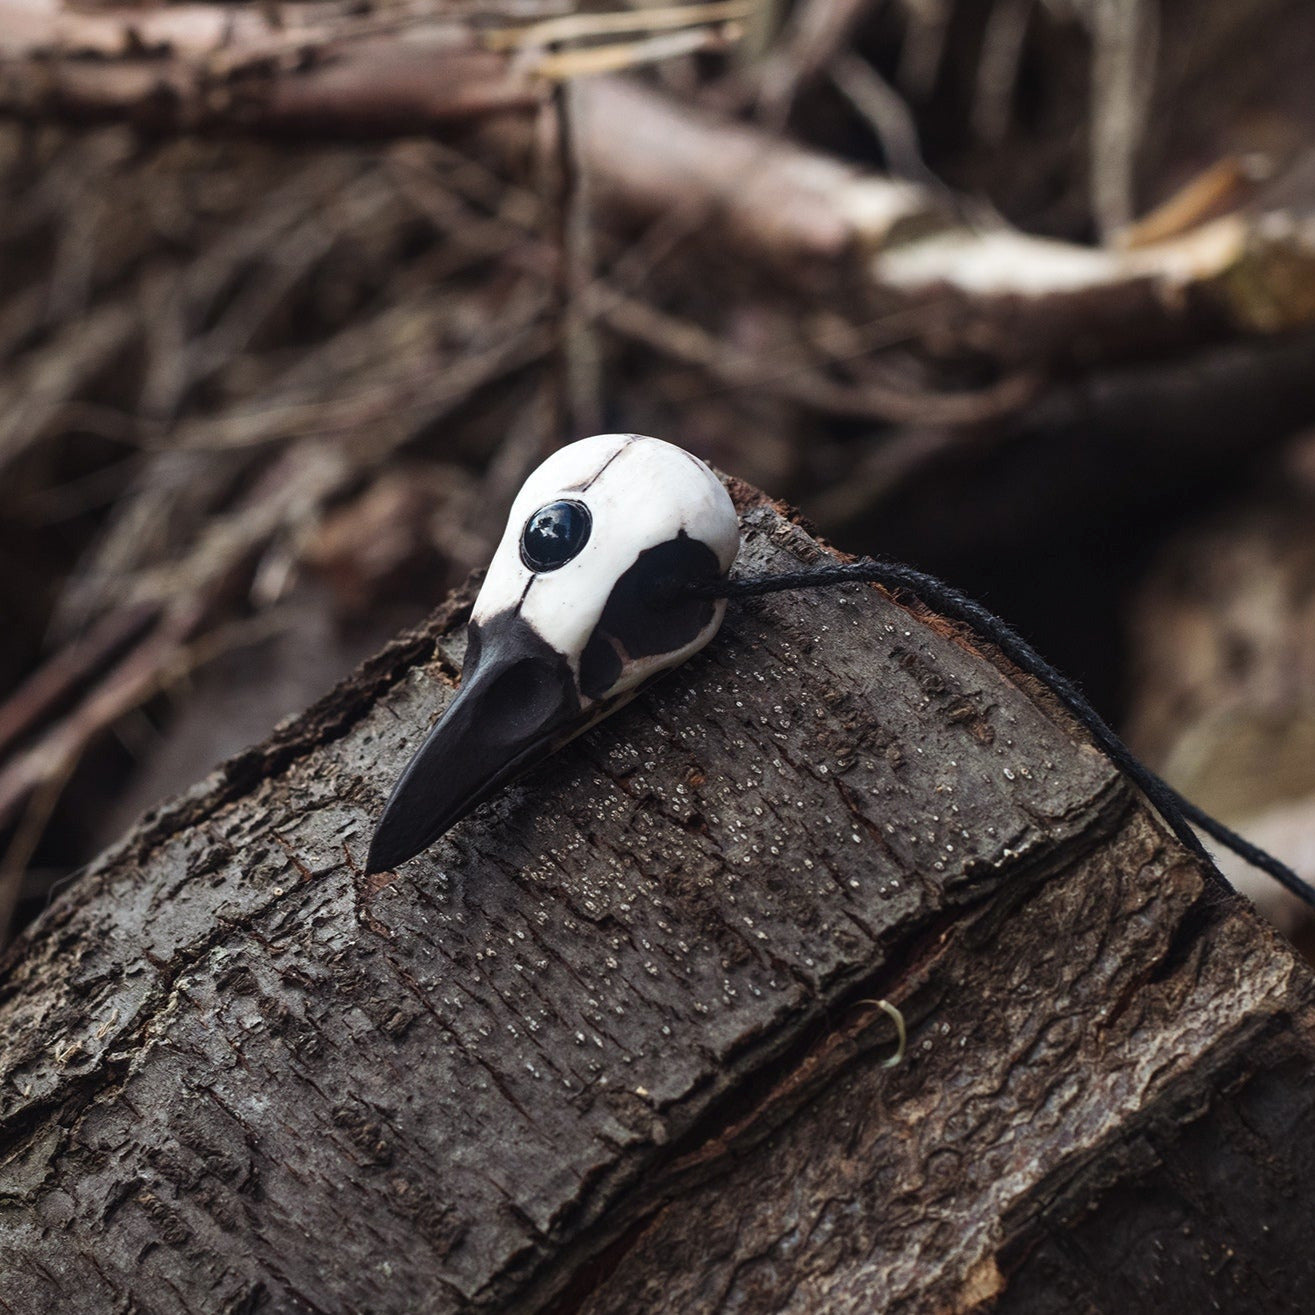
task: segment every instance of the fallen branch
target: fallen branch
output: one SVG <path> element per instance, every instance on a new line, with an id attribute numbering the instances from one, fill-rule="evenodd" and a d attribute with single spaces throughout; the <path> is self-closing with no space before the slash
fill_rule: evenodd
<path id="1" fill-rule="evenodd" d="M 158 131 L 199 130 L 219 126 L 260 131 L 394 131 L 479 115 L 494 109 L 533 107 L 542 95 L 530 78 L 515 70 L 508 56 L 480 49 L 465 24 L 442 18 L 357 18 L 334 2 L 282 9 L 198 4 L 152 9 L 130 6 L 84 11 L 50 0 L 0 0 L 0 105 L 26 116 L 57 114 L 78 118 L 121 118 Z"/>
<path id="2" fill-rule="evenodd" d="M 744 0 L 656 11 L 650 21 L 641 10 L 608 15 L 550 16 L 547 20 L 491 30 L 427 5 L 395 4 L 370 12 L 332 0 L 278 6 L 196 3 L 156 8 L 127 4 L 86 9 L 58 0 L 0 0 L 0 110 L 30 117 L 53 115 L 84 119 L 123 119 L 154 131 L 234 130 L 329 135 L 416 133 L 435 126 L 503 110 L 530 110 L 542 104 L 552 80 L 590 72 L 615 71 L 678 55 L 721 48 L 737 34 L 732 20 L 744 13 Z M 567 50 L 554 49 L 562 42 L 633 32 L 631 40 Z"/>
<path id="3" fill-rule="evenodd" d="M 682 217 L 691 233 L 712 228 L 740 259 L 750 254 L 806 279 L 859 283 L 857 290 L 926 304 L 922 336 L 943 346 L 953 342 L 1032 362 L 1069 351 L 1075 342 L 1125 351 L 1169 333 L 1195 332 L 1204 316 L 1226 319 L 1243 331 L 1275 334 L 1315 323 L 1315 218 L 1289 212 L 1226 215 L 1162 240 L 1125 248 L 1092 248 L 1034 237 L 998 223 L 964 222 L 943 192 L 875 175 L 746 126 L 728 124 L 629 80 L 600 78 L 582 86 L 581 143 L 603 197 L 643 218 Z"/>

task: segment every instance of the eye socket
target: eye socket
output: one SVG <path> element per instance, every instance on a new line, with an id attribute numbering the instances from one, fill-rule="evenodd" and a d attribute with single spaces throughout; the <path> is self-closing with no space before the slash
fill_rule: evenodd
<path id="1" fill-rule="evenodd" d="M 558 569 L 574 558 L 586 544 L 590 535 L 592 519 L 589 510 L 583 503 L 572 500 L 560 500 L 546 505 L 532 514 L 527 521 L 521 536 L 520 551 L 523 562 L 533 571 L 544 572 Z"/>

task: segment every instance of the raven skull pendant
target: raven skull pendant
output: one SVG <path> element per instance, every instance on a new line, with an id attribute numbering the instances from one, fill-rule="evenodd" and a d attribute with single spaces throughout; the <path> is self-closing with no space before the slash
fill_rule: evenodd
<path id="1" fill-rule="evenodd" d="M 687 587 L 725 579 L 739 548 L 739 526 L 733 504 L 719 480 L 703 462 L 678 447 L 652 437 L 612 433 L 584 439 L 556 451 L 527 479 L 512 506 L 509 521 L 472 611 L 460 689 L 402 774 L 375 829 L 366 866 L 369 872 L 389 870 L 426 848 L 494 792 L 634 696 L 646 682 L 696 653 L 717 633 L 726 601 L 694 596 Z"/>

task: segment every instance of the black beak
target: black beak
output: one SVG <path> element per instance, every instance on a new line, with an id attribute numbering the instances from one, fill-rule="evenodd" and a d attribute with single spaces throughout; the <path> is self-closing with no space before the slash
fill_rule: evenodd
<path id="1" fill-rule="evenodd" d="M 423 850 L 509 780 L 538 763 L 595 718 L 583 715 L 574 675 L 567 660 L 553 649 L 516 613 L 506 613 L 470 630 L 461 689 L 397 781 L 373 835 L 366 865 L 368 873 L 391 870 Z"/>

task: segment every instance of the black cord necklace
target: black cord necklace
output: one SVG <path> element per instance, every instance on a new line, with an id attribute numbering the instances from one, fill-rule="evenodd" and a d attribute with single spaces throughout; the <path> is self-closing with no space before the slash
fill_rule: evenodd
<path id="1" fill-rule="evenodd" d="M 1056 669 L 1006 622 L 974 599 L 935 577 L 898 562 L 867 557 L 852 562 L 763 576 L 741 577 L 687 588 L 694 597 L 738 599 L 802 589 L 820 588 L 855 582 L 879 584 L 892 591 L 910 592 L 951 620 L 962 622 L 1000 649 L 1015 664 L 1044 683 L 1087 730 L 1107 757 L 1138 786 L 1184 845 L 1197 857 L 1217 884 L 1233 889 L 1193 829 L 1194 825 L 1276 881 L 1308 905 L 1315 908 L 1315 889 L 1291 868 L 1191 803 L 1142 763 L 1099 714 L 1073 682 Z"/>
<path id="2" fill-rule="evenodd" d="M 740 546 L 740 520 L 724 485 L 706 464 L 672 444 L 637 434 L 607 434 L 580 440 L 556 451 L 525 481 L 472 611 L 460 689 L 400 776 L 377 824 L 366 861 L 369 872 L 387 870 L 420 852 L 494 793 L 625 702 L 658 673 L 684 661 L 715 637 L 727 600 L 862 581 L 911 593 L 951 620 L 962 622 L 1049 688 L 1091 735 L 1098 747 L 1145 795 L 1181 841 L 1220 885 L 1230 888 L 1194 830 L 1195 825 L 1315 908 L 1315 890 L 1291 869 L 1187 801 L 1139 761 L 1075 686 L 996 614 L 956 589 L 903 563 L 867 558 L 797 572 L 730 578 Z"/>

